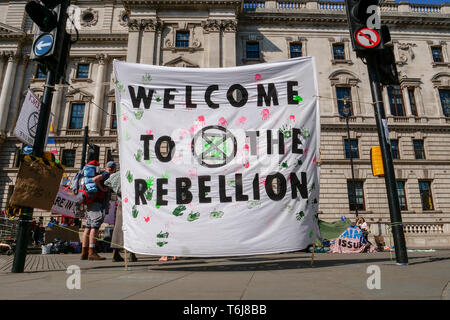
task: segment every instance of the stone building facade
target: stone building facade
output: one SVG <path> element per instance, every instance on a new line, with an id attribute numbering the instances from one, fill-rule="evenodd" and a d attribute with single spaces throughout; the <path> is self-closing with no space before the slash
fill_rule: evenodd
<path id="1" fill-rule="evenodd" d="M 321 176 L 320 217 L 325 220 L 337 220 L 343 215 L 354 219 L 356 206 L 369 223 L 374 234 L 386 234 L 389 215 L 384 179 L 371 175 L 370 148 L 379 145 L 366 67 L 352 52 L 343 2 L 339 1 L 293 0 L 86 0 L 73 0 L 75 22 L 79 22 L 79 40 L 72 48 L 65 83 L 56 86 L 52 107 L 55 144 L 48 144 L 47 149 L 56 151 L 63 162 L 68 165 L 67 172 L 72 177 L 80 167 L 83 127 L 88 124 L 91 141 L 101 147 L 100 158 L 101 163 L 118 156 L 112 59 L 117 59 L 140 63 L 182 67 L 227 67 L 287 59 L 299 55 L 316 56 L 321 108 Z M 383 93 L 390 134 L 397 156 L 394 163 L 401 196 L 402 212 L 408 247 L 450 248 L 450 5 L 418 5 L 405 2 L 382 1 L 382 22 L 390 26 L 401 83 L 399 87 L 384 88 Z M 13 189 L 18 169 L 18 160 L 22 144 L 11 135 L 27 90 L 32 89 L 38 96 L 42 95 L 45 75 L 29 57 L 35 27 L 24 11 L 25 0 L 0 0 L 0 174 L 0 207 L 5 208 Z M 348 198 L 351 182 L 350 156 L 354 156 L 357 196 Z M 346 119 L 342 115 L 342 106 L 349 106 L 352 114 L 349 118 L 351 139 L 347 141 Z"/>

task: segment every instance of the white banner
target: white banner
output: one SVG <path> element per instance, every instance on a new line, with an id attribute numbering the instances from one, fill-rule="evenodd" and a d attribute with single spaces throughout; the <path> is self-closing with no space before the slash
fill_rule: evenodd
<path id="1" fill-rule="evenodd" d="M 41 102 L 39 98 L 35 96 L 31 90 L 28 90 L 17 121 L 13 132 L 14 136 L 24 143 L 30 146 L 33 146 L 37 129 L 37 124 L 38 124 Z M 45 141 L 45 145 L 47 142 L 47 138 L 50 130 L 50 126 L 48 126 Z M 49 125 L 53 120 L 53 114 L 50 114 Z"/>
<path id="2" fill-rule="evenodd" d="M 76 197 L 71 192 L 65 191 L 66 187 L 61 186 L 56 197 L 53 205 L 51 209 L 51 213 L 58 214 L 70 217 L 75 217 L 75 201 Z"/>
<path id="3" fill-rule="evenodd" d="M 125 249 L 141 254 L 181 256 L 219 256 L 263 254 L 301 250 L 312 244 L 319 235 L 317 216 L 319 196 L 319 167 L 320 120 L 317 84 L 314 57 L 303 57 L 280 62 L 230 68 L 214 69 L 175 68 L 136 64 L 114 61 L 118 124 Z"/>

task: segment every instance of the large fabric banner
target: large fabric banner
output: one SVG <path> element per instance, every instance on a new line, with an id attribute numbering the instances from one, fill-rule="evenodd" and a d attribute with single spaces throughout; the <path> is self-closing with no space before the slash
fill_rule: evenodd
<path id="1" fill-rule="evenodd" d="M 114 61 L 123 210 L 123 224 L 125 248 L 138 254 L 181 256 L 221 256 L 263 254 L 301 250 L 312 244 L 319 235 L 317 215 L 319 196 L 319 153 L 320 131 L 318 94 L 314 58 L 305 57 L 279 62 L 229 68 L 202 69 L 153 66 Z"/>

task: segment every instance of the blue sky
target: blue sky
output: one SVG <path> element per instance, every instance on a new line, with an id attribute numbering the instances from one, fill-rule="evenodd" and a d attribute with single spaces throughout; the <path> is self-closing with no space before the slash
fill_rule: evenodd
<path id="1" fill-rule="evenodd" d="M 440 4 L 446 2 L 450 2 L 447 0 L 448 1 L 442 0 L 411 0 L 407 2 L 413 3 L 428 4 Z M 405 1 L 403 0 L 396 0 L 396 2 Z"/>

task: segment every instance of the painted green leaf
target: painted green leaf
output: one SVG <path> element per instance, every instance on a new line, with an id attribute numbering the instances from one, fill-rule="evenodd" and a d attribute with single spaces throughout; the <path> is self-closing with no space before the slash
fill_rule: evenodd
<path id="1" fill-rule="evenodd" d="M 224 212 L 222 211 L 218 211 L 214 210 L 214 211 L 210 213 L 210 217 L 213 218 L 222 218 L 224 214 Z"/>
<path id="2" fill-rule="evenodd" d="M 178 206 L 174 209 L 172 213 L 173 213 L 173 215 L 177 216 L 181 216 L 185 213 L 182 211 L 186 210 L 186 207 L 184 205 L 180 205 Z"/>
<path id="3" fill-rule="evenodd" d="M 134 117 L 135 115 L 136 120 L 141 120 L 142 116 L 143 118 L 144 111 L 142 110 L 140 111 L 134 112 Z"/>
<path id="4" fill-rule="evenodd" d="M 188 219 L 186 219 L 190 222 L 194 221 L 198 219 L 199 219 L 200 215 L 200 213 L 198 212 L 194 213 L 192 212 L 188 215 Z"/>
<path id="5" fill-rule="evenodd" d="M 134 156 L 137 162 L 141 162 L 143 154 L 143 150 L 139 149 L 137 152 L 137 154 L 134 154 Z"/>
<path id="6" fill-rule="evenodd" d="M 129 171 L 127 171 L 126 176 L 127 179 L 129 183 L 132 183 L 133 181 L 133 176 L 131 172 Z"/>
<path id="7" fill-rule="evenodd" d="M 147 201 L 151 201 L 153 197 L 153 189 L 150 189 L 146 191 L 144 195 Z"/>
<path id="8" fill-rule="evenodd" d="M 132 212 L 133 218 L 137 218 L 139 213 L 139 212 L 136 207 L 136 206 L 135 204 L 132 208 Z"/>
<path id="9" fill-rule="evenodd" d="M 160 233 L 158 233 L 156 237 L 159 238 L 168 238 L 169 234 L 168 232 L 163 233 L 161 230 Z"/>
<path id="10" fill-rule="evenodd" d="M 164 246 L 165 245 L 169 243 L 165 241 L 163 242 L 157 242 L 156 244 L 160 247 Z"/>

